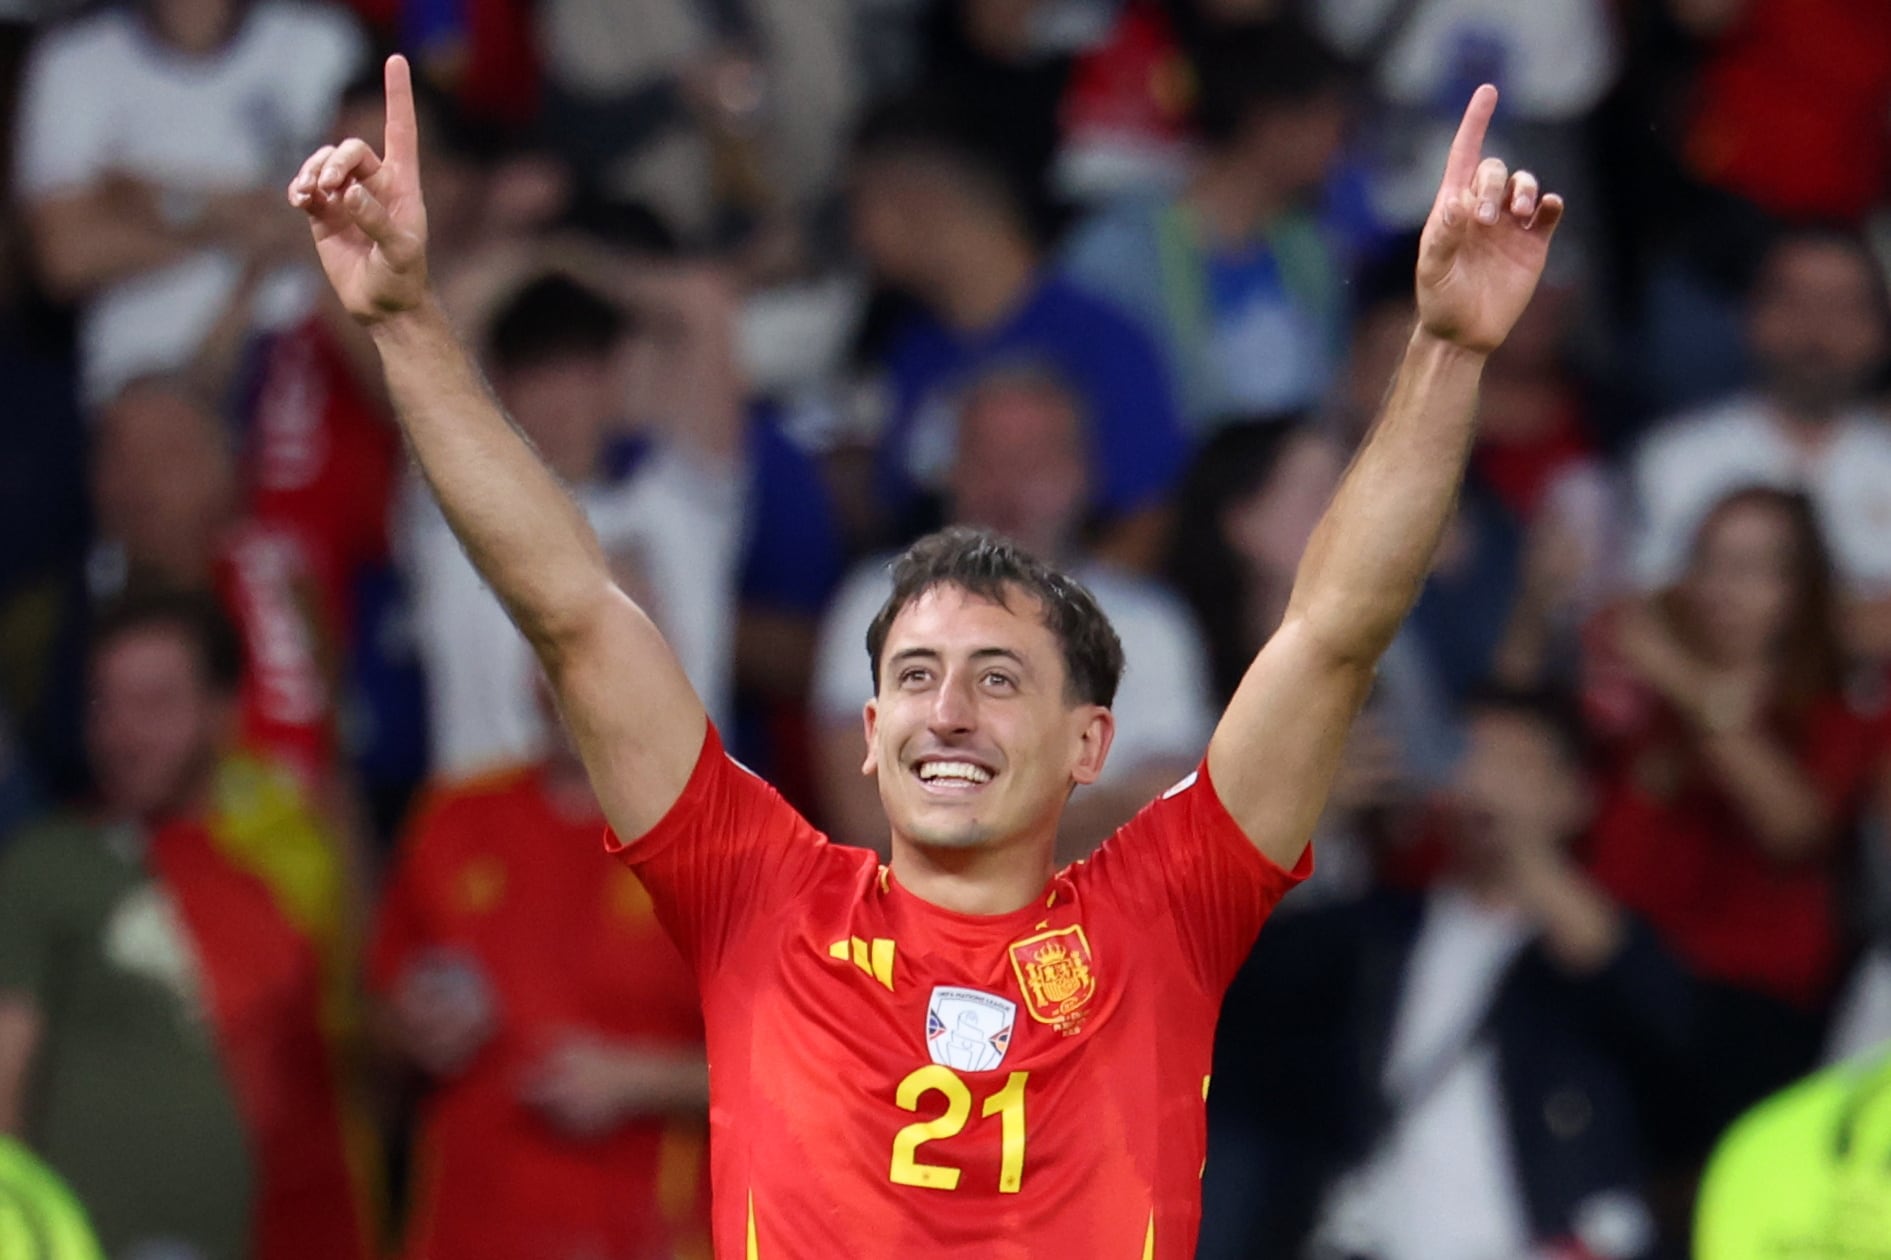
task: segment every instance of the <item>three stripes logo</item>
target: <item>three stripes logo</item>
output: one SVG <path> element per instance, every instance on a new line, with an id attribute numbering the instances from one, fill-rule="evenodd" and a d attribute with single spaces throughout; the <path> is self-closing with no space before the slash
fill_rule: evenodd
<path id="1" fill-rule="evenodd" d="M 845 962 L 850 961 L 863 972 L 871 976 L 890 992 L 894 987 L 895 941 L 885 938 L 875 938 L 870 941 L 859 937 L 850 937 L 833 943 L 828 950 L 829 957 Z"/>

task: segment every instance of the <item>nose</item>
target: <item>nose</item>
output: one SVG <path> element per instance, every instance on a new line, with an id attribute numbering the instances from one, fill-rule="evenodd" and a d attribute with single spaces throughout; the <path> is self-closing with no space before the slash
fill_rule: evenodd
<path id="1" fill-rule="evenodd" d="M 940 737 L 963 736 L 976 728 L 976 701 L 968 675 L 954 673 L 946 678 L 934 693 L 928 724 L 933 734 Z"/>

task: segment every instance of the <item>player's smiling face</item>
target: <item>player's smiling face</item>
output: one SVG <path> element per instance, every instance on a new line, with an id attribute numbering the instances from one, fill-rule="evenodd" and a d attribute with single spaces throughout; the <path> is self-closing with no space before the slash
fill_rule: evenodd
<path id="1" fill-rule="evenodd" d="M 1042 620 L 1036 598 L 1015 592 L 1007 608 L 950 585 L 927 591 L 898 614 L 890 628 L 881 658 L 879 694 L 866 708 L 867 772 L 877 775 L 882 800 L 896 840 L 934 848 L 967 848 L 1024 843 L 1053 844 L 1059 819 L 1072 786 L 1096 780 L 1113 734 L 1113 717 L 1104 707 L 1072 701 L 1061 646 Z"/>

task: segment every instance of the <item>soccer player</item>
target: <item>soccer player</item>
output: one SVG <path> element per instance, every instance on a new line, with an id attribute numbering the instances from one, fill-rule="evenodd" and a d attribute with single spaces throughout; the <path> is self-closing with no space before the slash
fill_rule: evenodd
<path id="1" fill-rule="evenodd" d="M 1453 145 L 1417 267 L 1419 320 L 1381 419 L 1308 546 L 1287 615 L 1231 701 L 1200 768 L 1123 828 L 1090 861 L 1054 872 L 1051 853 L 1068 793 L 1097 777 L 1114 735 L 1110 703 L 1123 660 L 1114 634 L 1081 587 L 999 540 L 964 531 L 924 539 L 896 565 L 895 588 L 868 637 L 877 695 L 865 708 L 866 772 L 877 776 L 891 829 L 891 864 L 823 839 L 766 785 L 731 761 L 654 624 L 615 585 L 585 519 L 495 406 L 429 288 L 409 70 L 390 58 L 384 157 L 359 138 L 316 151 L 290 184 L 333 286 L 376 341 L 402 425 L 451 525 L 538 653 L 614 830 L 609 841 L 643 880 L 702 987 L 711 1073 L 715 1248 L 722 1258 L 1064 1257 L 1183 1260 L 1195 1247 L 1212 1034 L 1221 995 L 1273 904 L 1308 869 L 1307 840 L 1378 659 L 1414 598 L 1451 509 L 1471 440 L 1479 372 L 1531 297 L 1563 206 L 1528 174 L 1479 156 L 1497 93 L 1479 88 Z"/>

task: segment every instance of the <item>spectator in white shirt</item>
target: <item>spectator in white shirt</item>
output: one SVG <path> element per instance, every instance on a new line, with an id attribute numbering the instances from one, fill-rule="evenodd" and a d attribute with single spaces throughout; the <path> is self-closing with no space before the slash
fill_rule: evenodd
<path id="1" fill-rule="evenodd" d="M 1084 856 L 1143 805 L 1196 766 L 1212 725 L 1206 657 L 1197 630 L 1181 602 L 1159 583 L 1087 557 L 1080 535 L 1091 490 L 1083 414 L 1072 390 L 1052 373 L 1031 364 L 1007 364 L 976 378 L 958 398 L 958 444 L 947 476 L 953 523 L 993 529 L 1080 578 L 1119 632 L 1128 665 L 1114 705 L 1119 730 L 1102 778 L 1077 796 L 1065 816 L 1059 847 L 1060 861 Z M 842 585 L 822 627 L 812 690 L 820 796 L 830 833 L 839 841 L 884 849 L 887 833 L 878 793 L 864 771 L 863 708 L 874 692 L 865 646 L 868 626 L 891 588 L 886 556 L 861 563 Z"/>
<path id="2" fill-rule="evenodd" d="M 1853 648 L 1866 656 L 1891 656 L 1891 423 L 1872 396 L 1891 358 L 1891 307 L 1883 276 L 1862 240 L 1827 229 L 1803 229 L 1784 234 L 1766 254 L 1748 305 L 1747 338 L 1754 380 L 1751 389 L 1698 412 L 1671 420 L 1651 433 L 1634 457 L 1631 476 L 1640 511 L 1639 534 L 1633 549 L 1634 576 L 1647 589 L 1670 583 L 1683 565 L 1687 546 L 1711 506 L 1733 491 L 1752 484 L 1802 490 L 1812 498 L 1833 550 L 1836 569 L 1853 602 L 1848 619 Z"/>
<path id="3" fill-rule="evenodd" d="M 133 377 L 185 367 L 234 298 L 248 300 L 254 324 L 278 328 L 305 312 L 314 290 L 301 264 L 308 254 L 306 229 L 282 202 L 281 189 L 330 124 L 341 89 L 362 59 L 365 44 L 353 19 L 340 9 L 292 0 L 146 0 L 105 8 L 48 34 L 35 51 L 26 72 L 16 138 L 16 183 L 41 277 L 55 297 L 80 305 L 82 382 L 89 401 L 102 401 Z"/>

